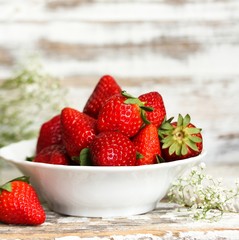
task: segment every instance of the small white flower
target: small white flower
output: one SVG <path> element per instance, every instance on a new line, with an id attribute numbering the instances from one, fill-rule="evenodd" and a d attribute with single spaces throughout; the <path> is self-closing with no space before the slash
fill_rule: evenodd
<path id="1" fill-rule="evenodd" d="M 202 163 L 201 162 L 199 166 L 202 170 L 206 168 L 206 164 L 203 162 Z"/>
<path id="2" fill-rule="evenodd" d="M 182 179 L 184 181 L 188 181 L 188 179 L 185 175 Z"/>
<path id="3" fill-rule="evenodd" d="M 210 175 L 206 175 L 206 179 L 208 180 L 212 180 L 212 176 Z"/>
<path id="4" fill-rule="evenodd" d="M 193 167 L 191 171 L 194 172 L 195 172 L 199 169 L 197 167 Z"/>
<path id="5" fill-rule="evenodd" d="M 239 179 L 238 177 L 235 181 L 235 184 L 238 185 L 239 185 Z"/>
<path id="6" fill-rule="evenodd" d="M 203 185 L 199 185 L 198 184 L 197 189 L 198 192 L 203 190 L 204 189 Z"/>
<path id="7" fill-rule="evenodd" d="M 201 175 L 201 171 L 199 170 L 197 170 L 196 173 L 199 177 Z"/>
<path id="8" fill-rule="evenodd" d="M 218 178 L 217 180 L 219 185 L 220 184 L 222 183 L 222 178 Z"/>
<path id="9" fill-rule="evenodd" d="M 192 202 L 195 202 L 196 200 L 196 198 L 194 196 L 190 198 L 191 203 Z"/>
<path id="10" fill-rule="evenodd" d="M 192 210 L 196 210 L 198 208 L 197 204 L 193 204 L 191 207 Z"/>

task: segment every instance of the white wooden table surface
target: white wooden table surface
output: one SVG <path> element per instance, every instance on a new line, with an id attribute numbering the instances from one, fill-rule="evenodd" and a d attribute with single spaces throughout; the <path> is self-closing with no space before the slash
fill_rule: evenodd
<path id="1" fill-rule="evenodd" d="M 164 98 L 168 116 L 190 113 L 193 122 L 203 129 L 204 139 L 204 146 L 208 153 L 205 161 L 208 165 L 208 172 L 217 177 L 222 177 L 224 182 L 229 185 L 239 176 L 239 109 L 238 105 L 239 99 L 239 1 L 235 0 L 220 1 L 216 0 L 148 0 L 107 0 L 67 0 L 36 0 L 32 1 L 20 0 L 0 0 L 0 81 L 11 75 L 16 62 L 21 60 L 32 54 L 38 54 L 42 60 L 43 65 L 48 72 L 60 78 L 63 84 L 69 91 L 68 97 L 70 105 L 81 110 L 98 79 L 105 74 L 112 74 L 124 89 L 135 95 L 154 90 L 159 91 Z M 48 211 L 48 219 L 43 226 L 35 228 L 0 225 L 0 239 L 55 239 L 70 236 L 76 236 L 76 238 L 137 239 L 239 239 L 239 221 L 238 214 L 226 213 L 222 220 L 215 224 L 192 222 L 187 213 L 177 213 L 173 205 L 160 203 L 159 208 L 152 213 L 127 219 L 91 219 L 64 217 Z M 0 169 L 2 181 L 18 173 L 14 170 L 4 169 Z"/>
<path id="2" fill-rule="evenodd" d="M 36 0 L 32 1 L 18 0 L 0 0 L 0 81 L 12 74 L 16 61 L 23 61 L 28 55 L 35 54 L 39 55 L 46 70 L 50 73 L 60 78 L 65 86 L 72 88 L 70 99 L 73 105 L 81 109 L 97 81 L 104 74 L 111 74 L 116 78 L 122 87 L 136 94 L 151 90 L 157 90 L 163 95 L 169 116 L 176 116 L 179 112 L 183 114 L 190 113 L 194 122 L 201 126 L 206 137 L 205 144 L 209 151 L 208 156 L 208 161 L 215 161 L 238 162 L 239 134 L 239 125 L 237 121 L 239 114 L 238 104 L 239 100 L 239 66 L 239 2 L 235 0 L 220 1 L 216 0 L 182 0 L 178 1 L 170 0 L 140 0 L 128 1 L 110 0 L 106 1 L 98 0 L 87 1 L 83 0 Z"/>

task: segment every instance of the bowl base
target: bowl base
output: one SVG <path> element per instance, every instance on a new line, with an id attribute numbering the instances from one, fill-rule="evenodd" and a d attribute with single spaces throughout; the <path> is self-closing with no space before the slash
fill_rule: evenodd
<path id="1" fill-rule="evenodd" d="M 156 207 L 157 202 L 155 203 L 146 204 L 138 206 L 118 207 L 105 207 L 105 206 L 101 208 L 85 207 L 85 206 L 81 208 L 79 207 L 75 208 L 71 208 L 64 206 L 53 206 L 50 204 L 48 204 L 51 210 L 58 213 L 66 215 L 84 217 L 124 217 L 142 214 L 154 210 Z"/>

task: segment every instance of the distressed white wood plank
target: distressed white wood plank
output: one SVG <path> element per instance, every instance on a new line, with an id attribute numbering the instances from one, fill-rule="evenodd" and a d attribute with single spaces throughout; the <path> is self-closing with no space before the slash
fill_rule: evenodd
<path id="1" fill-rule="evenodd" d="M 135 76 L 140 75 L 147 76 L 197 74 L 215 74 L 220 70 L 224 74 L 239 74 L 235 64 L 238 60 L 238 38 L 239 32 L 238 21 L 239 3 L 235 1 L 220 2 L 216 1 L 185 1 L 180 4 L 169 4 L 165 1 L 147 2 L 113 2 L 97 1 L 80 4 L 75 3 L 76 7 L 66 8 L 49 8 L 49 2 L 35 1 L 24 4 L 19 1 L 6 2 L 2 1 L 0 7 L 4 10 L 0 17 L 1 22 L 0 33 L 0 46 L 5 46 L 15 58 L 20 58 L 30 52 L 36 51 L 42 54 L 50 71 L 65 76 L 73 74 L 100 74 L 109 68 L 116 74 Z M 69 44 L 78 44 L 74 48 L 79 51 L 78 56 L 70 53 L 49 49 L 49 53 L 41 45 L 42 39 L 52 44 L 58 43 Z M 3 67 L 3 76 L 9 74 L 10 69 Z M 88 46 L 88 52 L 81 51 Z M 61 62 L 57 61 L 60 56 Z M 67 34 L 64 33 L 67 28 Z M 83 52 L 81 57 L 80 52 Z"/>
<path id="2" fill-rule="evenodd" d="M 200 222 L 194 221 L 189 217 L 190 213 L 182 207 L 180 212 L 174 208 L 179 207 L 175 204 L 159 203 L 157 208 L 153 211 L 146 214 L 125 218 L 92 218 L 70 217 L 64 216 L 51 212 L 46 208 L 47 214 L 47 219 L 45 223 L 38 227 L 14 226 L 9 226 L 0 224 L 1 238 L 6 239 L 53 239 L 67 237 L 75 237 L 75 239 L 90 239 L 94 238 L 99 239 L 149 239 L 185 239 L 186 236 L 189 239 L 217 239 L 221 238 L 230 239 L 237 239 L 239 231 L 238 222 L 238 214 L 226 213 L 222 219 L 219 222 L 211 223 L 199 221 Z"/>
<path id="3" fill-rule="evenodd" d="M 237 1 L 233 0 L 225 2 L 223 1 L 204 1 L 206 2 L 198 1 L 186 2 L 180 5 L 171 4 L 167 4 L 167 2 L 155 2 L 151 1 L 147 2 L 135 1 L 134 2 L 128 1 L 111 1 L 107 2 L 103 1 L 102 2 L 98 1 L 81 4 L 74 6 L 71 8 L 60 8 L 53 11 L 47 7 L 48 1 L 42 1 L 36 0 L 31 2 L 29 1 L 26 5 L 24 0 L 15 0 L 10 3 L 7 1 L 0 1 L 1 6 L 5 8 L 5 11 L 1 15 L 0 19 L 4 20 L 8 19 L 15 20 L 48 20 L 52 17 L 56 19 L 60 16 L 60 18 L 68 19 L 72 19 L 97 21 L 101 20 L 134 21 L 147 21 L 167 19 L 171 20 L 179 18 L 183 20 L 189 19 L 210 20 L 224 20 L 230 18 L 238 18 L 237 12 L 239 5 Z M 144 14 L 149 13 L 151 14 Z"/>
<path id="4" fill-rule="evenodd" d="M 19 0 L 8 1 L 0 0 L 1 11 L 0 18 L 0 80 L 12 73 L 14 61 L 24 58 L 27 54 L 36 53 L 42 57 L 44 66 L 49 73 L 60 77 L 65 86 L 76 86 L 75 91 L 70 98 L 74 106 L 81 109 L 95 84 L 100 76 L 107 73 L 115 76 L 124 87 L 136 94 L 157 89 L 164 96 L 169 116 L 176 116 L 179 111 L 183 114 L 190 113 L 195 120 L 203 129 L 205 137 L 205 146 L 208 150 L 208 161 L 218 161 L 223 156 L 227 162 L 238 162 L 239 126 L 234 120 L 238 118 L 239 112 L 237 107 L 239 86 L 238 82 L 239 70 L 237 64 L 239 60 L 239 4 L 238 0 L 222 1 L 202 1 L 196 0 L 168 1 L 164 0 L 154 1 L 95 1 L 73 0 L 66 2 L 61 0 L 47 1 L 29 1 L 25 4 Z"/>

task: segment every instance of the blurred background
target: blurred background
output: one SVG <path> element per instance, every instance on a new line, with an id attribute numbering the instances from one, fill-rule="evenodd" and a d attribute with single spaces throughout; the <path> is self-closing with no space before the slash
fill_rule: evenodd
<path id="1" fill-rule="evenodd" d="M 15 75 L 20 62 L 29 67 L 32 63 L 32 56 L 38 59 L 46 73 L 58 79 L 60 85 L 58 95 L 54 95 L 58 102 L 63 96 L 68 104 L 81 110 L 100 77 L 105 74 L 111 74 L 123 88 L 132 94 L 137 95 L 150 91 L 157 91 L 163 95 L 168 117 L 174 116 L 177 118 L 178 113 L 191 115 L 192 122 L 203 129 L 204 139 L 204 146 L 208 153 L 205 161 L 212 164 L 225 163 L 239 163 L 239 126 L 238 122 L 239 108 L 239 1 L 235 0 L 122 0 L 10 0 L 0 0 L 0 84 Z M 20 89 L 19 85 L 15 85 L 15 92 L 10 88 L 4 92 L 4 99 L 12 97 Z M 40 91 L 49 91 L 47 98 L 51 97 L 52 88 L 47 87 L 43 88 L 39 83 Z M 34 113 L 38 117 L 34 123 L 38 128 L 44 119 Z M 39 80 L 43 83 L 46 79 L 44 74 Z M 21 100 L 26 93 L 21 90 Z M 9 109 L 13 105 L 10 100 Z"/>

